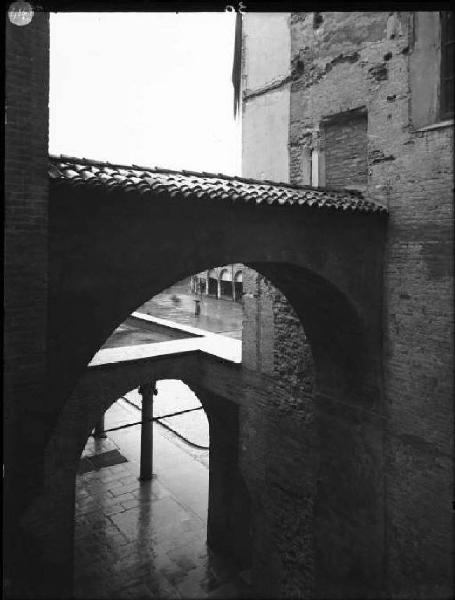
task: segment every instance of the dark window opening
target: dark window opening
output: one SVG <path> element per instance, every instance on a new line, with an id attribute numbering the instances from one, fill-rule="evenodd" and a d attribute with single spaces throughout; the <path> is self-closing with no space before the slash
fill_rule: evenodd
<path id="1" fill-rule="evenodd" d="M 227 296 L 231 298 L 232 296 L 232 282 L 230 281 L 223 281 L 223 279 L 220 283 L 220 291 L 222 296 Z"/>
<path id="2" fill-rule="evenodd" d="M 235 295 L 235 301 L 240 302 L 242 301 L 243 290 L 243 286 L 242 282 L 240 282 L 236 281 L 235 283 L 234 281 Z"/>
<path id="3" fill-rule="evenodd" d="M 218 283 L 216 279 L 211 277 L 208 280 L 208 294 L 210 295 L 217 296 L 218 294 Z"/>

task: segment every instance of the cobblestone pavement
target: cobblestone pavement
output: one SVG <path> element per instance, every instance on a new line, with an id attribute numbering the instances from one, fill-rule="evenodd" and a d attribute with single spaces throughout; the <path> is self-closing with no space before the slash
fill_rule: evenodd
<path id="1" fill-rule="evenodd" d="M 79 475 L 76 482 L 75 572 L 75 598 L 201 598 L 249 598 L 248 588 L 233 566 L 211 553 L 206 545 L 206 530 L 208 487 L 208 451 L 192 449 L 155 423 L 154 428 L 154 470 L 157 478 L 149 482 L 139 482 L 140 425 L 110 432 L 105 440 L 89 438 L 83 456 L 103 453 L 117 448 L 128 462 Z M 106 429 L 138 420 L 138 411 L 121 399 L 106 412 L 105 425 Z M 162 414 L 167 405 L 163 395 L 161 406 L 157 400 L 156 414 Z M 186 396 L 186 403 L 195 402 Z M 134 395 L 129 395 L 130 400 L 135 400 Z"/>

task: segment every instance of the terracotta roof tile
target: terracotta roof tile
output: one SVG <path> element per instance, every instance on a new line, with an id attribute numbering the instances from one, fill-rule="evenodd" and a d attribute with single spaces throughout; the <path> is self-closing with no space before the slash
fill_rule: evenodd
<path id="1" fill-rule="evenodd" d="M 338 210 L 384 214 L 388 210 L 383 206 L 365 198 L 361 192 L 352 190 L 336 190 L 292 185 L 284 183 L 275 183 L 268 180 L 263 181 L 203 172 L 199 173 L 191 171 L 175 171 L 159 168 L 119 165 L 86 159 L 63 156 L 49 156 L 49 178 L 55 183 L 67 183 L 72 186 L 94 186 L 111 190 L 120 189 L 130 192 L 136 191 L 141 194 L 159 194 L 166 193 L 173 197 L 180 196 L 186 198 L 196 197 L 214 200 L 228 200 L 253 204 L 268 204 L 312 206 Z"/>

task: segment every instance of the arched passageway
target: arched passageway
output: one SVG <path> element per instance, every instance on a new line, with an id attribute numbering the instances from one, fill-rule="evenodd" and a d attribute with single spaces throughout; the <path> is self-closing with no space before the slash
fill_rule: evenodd
<path id="1" fill-rule="evenodd" d="M 362 595 L 380 580 L 383 545 L 381 391 L 381 297 L 380 293 L 383 223 L 376 215 L 353 208 L 348 212 L 297 204 L 267 205 L 232 204 L 229 199 L 217 203 L 196 197 L 190 204 L 172 196 L 150 198 L 132 194 L 127 207 L 119 190 L 106 194 L 101 187 L 90 188 L 90 205 L 86 186 L 66 185 L 64 177 L 52 190 L 52 237 L 53 327 L 59 322 L 71 341 L 80 341 L 59 354 L 62 344 L 58 333 L 53 341 L 56 363 L 68 367 L 68 376 L 59 397 L 83 371 L 83 366 L 100 344 L 135 307 L 175 281 L 218 264 L 243 263 L 261 273 L 286 295 L 303 327 L 302 333 L 309 344 L 314 365 L 314 384 L 305 382 L 305 363 L 292 374 L 280 372 L 279 362 L 286 352 L 275 352 L 280 335 L 281 310 L 266 310 L 275 339 L 261 338 L 263 318 L 259 318 L 256 339 L 244 343 L 271 344 L 269 364 L 246 361 L 240 371 L 225 376 L 222 365 L 196 363 L 187 375 L 193 386 L 221 390 L 221 396 L 239 405 L 239 467 L 252 496 L 253 576 L 258 594 L 280 596 L 292 593 Z M 91 206 L 92 219 L 79 229 L 76 225 Z M 72 307 L 74 319 L 69 323 L 60 306 L 65 299 L 65 311 Z M 190 225 L 204 214 L 204 230 Z M 259 300 L 261 293 L 246 294 L 247 302 Z M 292 353 L 296 337 L 282 343 Z M 66 404 L 61 417 L 72 413 L 71 401 Z M 87 405 L 79 388 L 79 408 Z M 86 425 L 86 437 L 95 420 Z M 258 236 L 268 243 L 257 245 Z M 85 319 L 87 331 L 80 331 Z"/>
<path id="2" fill-rule="evenodd" d="M 227 403 L 239 416 L 238 442 L 231 446 L 232 461 L 220 460 L 216 469 L 212 462 L 216 491 L 209 520 L 216 539 L 223 541 L 220 551 L 232 553 L 232 548 L 223 546 L 229 536 L 245 534 L 251 530 L 243 525 L 237 530 L 234 525 L 242 522 L 238 515 L 238 495 L 232 499 L 230 512 L 220 508 L 236 480 L 232 473 L 233 461 L 239 475 L 235 488 L 241 491 L 244 477 L 252 497 L 253 571 L 264 595 L 271 585 L 277 585 L 269 562 L 288 555 L 289 544 L 297 544 L 295 555 L 282 566 L 284 578 L 289 581 L 288 588 L 275 588 L 275 594 L 290 593 L 294 586 L 310 586 L 308 577 L 330 582 L 329 576 L 338 563 L 339 553 L 343 554 L 348 565 L 357 564 L 362 577 L 371 576 L 371 564 L 380 562 L 380 547 L 367 548 L 358 544 L 365 534 L 377 539 L 380 526 L 381 496 L 371 497 L 380 491 L 381 450 L 375 425 L 378 398 L 374 386 L 375 363 L 368 355 L 368 341 L 357 312 L 339 291 L 302 269 L 281 265 L 254 263 L 255 270 L 266 273 L 283 290 L 289 288 L 289 295 L 309 334 L 300 325 L 295 329 L 290 350 L 295 364 L 294 372 L 277 374 L 275 368 L 251 376 L 247 368 L 253 368 L 247 351 L 243 371 L 224 373 L 223 367 L 213 364 L 207 369 L 196 360 L 179 367 L 179 362 L 147 372 L 141 371 L 133 385 L 130 378 L 122 376 L 120 385 L 114 393 L 108 372 L 103 376 L 103 384 L 79 384 L 65 410 L 66 415 L 54 440 L 59 440 L 60 448 L 49 454 L 65 456 L 64 470 L 69 465 L 68 444 L 75 444 L 75 422 L 81 424 L 78 446 L 80 452 L 87 436 L 109 404 L 129 389 L 147 379 L 174 375 L 187 381 L 202 400 L 205 390 L 217 398 L 216 407 Z M 210 425 L 231 441 L 234 419 L 226 409 L 220 418 L 214 413 Z M 288 361 L 287 339 L 283 345 L 276 344 L 274 354 Z M 308 312 L 304 309 L 311 294 L 319 295 L 321 301 Z M 305 346 L 294 346 L 299 336 L 310 341 L 311 356 L 305 355 Z M 311 573 L 296 581 L 295 574 L 303 569 Z M 269 553 L 274 546 L 276 551 L 263 564 L 264 552 Z M 315 336 L 322 327 L 326 337 L 319 339 Z M 271 288 L 272 300 L 276 300 L 277 288 Z M 292 524 L 297 516 L 300 523 L 296 531 Z M 306 562 L 316 562 L 319 573 Z M 336 539 L 344 543 L 333 550 Z M 243 541 L 236 548 L 246 548 Z M 295 496 L 286 497 L 290 489 Z M 315 366 L 313 378 L 313 351 Z"/>
<path id="3" fill-rule="evenodd" d="M 233 284 L 232 281 L 232 269 L 225 268 L 220 271 L 220 293 L 221 297 L 226 297 L 231 299 L 233 294 L 232 289 Z"/>
<path id="4" fill-rule="evenodd" d="M 157 394 L 153 400 L 155 420 L 153 427 L 153 480 L 137 480 L 143 465 L 140 425 L 125 426 L 137 420 L 137 407 L 150 400 L 147 390 L 156 384 L 150 383 L 127 394 L 108 408 L 106 419 L 107 438 L 98 441 L 91 437 L 84 451 L 82 466 L 113 463 L 111 467 L 76 476 L 75 598 L 109 597 L 127 593 L 131 596 L 152 594 L 160 598 L 193 595 L 203 598 L 219 587 L 237 589 L 241 582 L 239 572 L 249 567 L 249 545 L 245 535 L 249 530 L 249 498 L 236 471 L 236 424 L 235 405 L 210 409 L 211 420 L 207 422 L 206 413 L 197 398 L 183 382 L 172 380 L 156 381 Z M 183 406 L 192 412 L 169 417 L 164 416 Z M 209 427 L 211 440 L 209 469 L 208 447 Z M 183 434 L 187 442 L 170 431 Z M 206 403 L 213 403 L 205 392 Z M 185 414 L 186 418 L 186 428 L 182 420 Z M 186 429 L 191 421 L 194 427 Z M 125 456 L 128 462 L 119 462 Z M 91 554 L 86 551 L 87 546 L 91 548 Z"/>

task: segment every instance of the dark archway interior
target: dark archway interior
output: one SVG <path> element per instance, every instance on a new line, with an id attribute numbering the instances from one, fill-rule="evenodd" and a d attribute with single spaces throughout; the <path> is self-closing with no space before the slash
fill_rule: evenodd
<path id="1" fill-rule="evenodd" d="M 218 284 L 217 279 L 213 278 L 214 277 L 209 277 L 208 280 L 208 294 L 213 296 L 217 296 L 218 290 Z"/>

